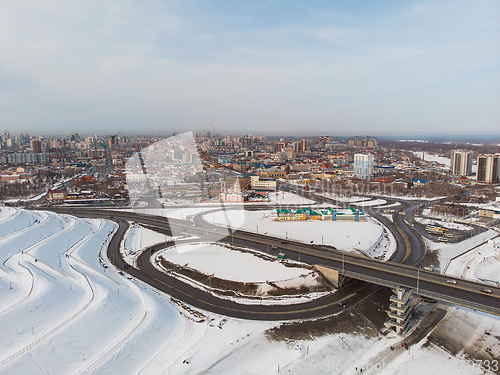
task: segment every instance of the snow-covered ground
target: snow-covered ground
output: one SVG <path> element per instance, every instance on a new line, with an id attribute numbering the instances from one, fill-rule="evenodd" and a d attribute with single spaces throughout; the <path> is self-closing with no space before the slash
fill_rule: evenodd
<path id="1" fill-rule="evenodd" d="M 368 201 L 372 198 L 367 197 L 355 196 L 349 196 L 347 197 L 342 195 L 323 193 L 319 194 L 318 195 L 336 199 L 340 202 L 352 203 L 356 203 L 366 201 Z"/>
<path id="2" fill-rule="evenodd" d="M 176 331 L 175 323 L 182 324 L 177 311 L 171 304 L 156 297 L 153 292 L 138 286 L 120 275 L 111 268 L 103 269 L 102 254 L 116 227 L 113 223 L 99 220 L 81 219 L 44 212 L 32 212 L 19 210 L 11 216 L 13 209 L 3 208 L 0 214 L 0 259 L 2 264 L 0 278 L 0 373 L 11 374 L 16 373 L 31 374 L 54 373 L 106 373 L 135 372 L 154 357 L 166 342 L 165 337 Z"/>
<path id="3" fill-rule="evenodd" d="M 388 232 L 388 240 L 384 239 L 384 227 L 369 218 L 367 222 L 333 221 L 309 221 L 277 222 L 275 217 L 276 210 L 251 211 L 233 207 L 222 210 L 201 206 L 178 209 L 141 209 L 136 212 L 179 219 L 184 219 L 191 215 L 202 214 L 204 219 L 209 223 L 226 227 L 230 227 L 234 230 L 239 229 L 252 232 L 264 233 L 281 238 L 287 238 L 308 243 L 331 245 L 340 250 L 356 252 L 364 252 L 373 257 L 379 257 L 383 255 L 387 258 L 396 250 L 395 241 L 391 240 L 392 236 Z M 227 237 L 230 233 L 221 227 L 220 234 L 221 238 Z M 182 234 L 173 232 L 176 237 Z M 314 207 L 324 207 L 325 204 Z M 211 234 L 212 240 L 215 234 Z"/>
<path id="4" fill-rule="evenodd" d="M 274 192 L 270 192 L 268 195 L 270 200 L 270 204 L 278 204 L 282 205 L 293 204 L 313 204 L 316 202 L 314 201 L 299 195 L 293 193 L 282 191 L 278 191 Z"/>
<path id="5" fill-rule="evenodd" d="M 447 274 L 477 281 L 491 283 L 498 286 L 500 282 L 500 238 L 491 239 L 495 232 L 491 231 L 486 234 L 479 235 L 479 240 L 474 241 L 478 246 L 466 253 L 448 261 L 448 266 L 446 270 Z M 474 247 L 472 239 L 469 239 L 469 246 Z M 460 248 L 461 254 L 468 249 Z M 483 242 L 487 237 L 489 240 Z"/>
<path id="6" fill-rule="evenodd" d="M 222 317 L 215 314 L 181 308 L 166 295 L 119 274 L 106 260 L 104 251 L 116 227 L 112 222 L 93 219 L 81 219 L 45 212 L 34 212 L 1 207 L 0 220 L 0 374 L 63 374 L 76 373 L 89 374 L 257 374 L 357 374 L 355 367 L 364 368 L 363 373 L 418 375 L 426 372 L 430 374 L 439 369 L 439 374 L 481 374 L 481 368 L 458 355 L 454 356 L 434 345 L 424 345 L 425 340 L 411 347 L 411 352 L 401 351 L 395 359 L 381 370 L 372 359 L 378 359 L 381 352 L 401 339 L 395 335 L 370 337 L 357 333 L 327 334 L 306 339 L 272 340 L 266 335 L 266 330 L 278 326 L 280 322 L 256 322 Z M 447 320 L 437 327 L 454 338 L 466 340 L 468 344 L 487 349 L 496 359 L 500 354 L 495 340 L 500 334 L 500 319 L 465 309 L 455 309 Z"/>
<path id="7" fill-rule="evenodd" d="M 425 152 L 424 155 L 424 161 L 436 162 L 442 164 L 443 164 L 448 168 L 450 167 L 451 163 L 451 159 L 446 157 L 443 157 L 438 155 Z M 413 152 L 413 154 L 421 159 L 422 157 L 422 152 Z"/>
<path id="8" fill-rule="evenodd" d="M 441 271 L 451 275 L 464 277 L 465 278 L 473 278 L 473 268 L 471 268 L 471 264 L 479 263 L 479 257 L 481 261 L 484 256 L 481 251 L 479 245 L 485 244 L 494 237 L 498 236 L 498 232 L 489 229 L 488 231 L 472 237 L 457 243 L 446 243 L 436 242 L 425 239 L 428 249 L 438 251 L 440 266 Z"/>
<path id="9" fill-rule="evenodd" d="M 244 230 L 307 243 L 331 245 L 340 250 L 355 252 L 361 251 L 369 254 L 374 257 L 381 256 L 385 252 L 390 256 L 388 250 L 377 246 L 384 237 L 384 229 L 381 225 L 370 219 L 366 222 L 336 221 L 277 221 L 275 216 L 276 210 L 258 211 L 246 211 L 243 217 L 240 212 L 225 211 L 210 212 L 202 216 L 209 223 L 225 226 L 236 226 Z"/>
<path id="10" fill-rule="evenodd" d="M 450 229 L 454 229 L 464 231 L 469 231 L 474 229 L 473 227 L 466 225 L 458 223 L 439 220 L 433 219 L 423 218 L 419 217 L 415 217 L 415 221 L 422 224 L 427 225 L 433 225 L 437 224 L 443 227 Z"/>
<path id="11" fill-rule="evenodd" d="M 136 223 L 129 227 L 125 236 L 125 241 L 123 242 L 120 250 L 123 257 L 128 264 L 134 265 L 137 258 L 141 253 L 143 249 L 160 243 L 164 243 L 168 241 L 175 241 L 191 239 L 196 239 L 196 236 L 175 236 L 175 237 L 162 234 L 158 232 L 144 227 Z"/>
<path id="12" fill-rule="evenodd" d="M 268 192 L 269 201 L 262 201 L 230 202 L 225 202 L 222 204 L 219 200 L 193 203 L 187 200 L 175 199 L 161 199 L 162 204 L 166 207 L 172 207 L 192 204 L 200 207 L 213 208 L 228 206 L 258 205 L 271 205 L 280 204 L 284 205 L 291 204 L 301 204 L 308 205 L 316 202 L 295 193 L 282 191 Z"/>
<path id="13" fill-rule="evenodd" d="M 359 202 L 356 202 L 355 205 L 361 207 L 378 206 L 383 205 L 387 203 L 387 201 L 382 199 L 376 199 L 372 200 Z"/>
<path id="14" fill-rule="evenodd" d="M 189 267 L 207 275 L 212 274 L 222 279 L 243 282 L 261 282 L 286 280 L 305 276 L 311 273 L 311 271 L 303 268 L 287 267 L 280 262 L 265 260 L 247 252 L 237 251 L 215 243 L 197 243 L 192 243 L 174 246 L 156 253 L 156 257 L 161 257 L 172 263 Z"/>
<path id="15" fill-rule="evenodd" d="M 170 236 L 164 235 L 160 233 L 144 227 L 138 224 L 133 224 L 129 229 L 124 242 L 124 248 L 130 253 L 135 253 L 145 248 L 162 242 L 166 242 Z"/>
<path id="16" fill-rule="evenodd" d="M 230 299 L 242 304 L 287 304 L 305 302 L 331 293 L 331 287 L 324 288 L 322 278 L 315 270 L 306 267 L 301 263 L 289 260 L 281 260 L 266 254 L 247 249 L 214 243 L 193 242 L 173 246 L 155 253 L 153 263 L 157 269 L 163 272 L 172 273 L 186 282 L 209 293 L 217 295 L 221 298 Z M 218 289 L 212 282 L 201 282 L 183 274 L 178 268 L 194 270 L 199 273 L 201 278 L 208 276 L 237 283 L 256 286 L 254 291 L 248 292 L 241 290 L 236 286 L 232 290 L 234 295 L 216 293 Z M 294 291 L 302 288 L 310 291 L 298 294 Z M 165 268 L 162 261 L 166 261 L 170 264 L 169 268 Z M 290 289 L 291 293 L 283 292 Z M 318 286 L 321 290 L 318 294 Z M 259 295 L 259 299 L 254 298 Z"/>

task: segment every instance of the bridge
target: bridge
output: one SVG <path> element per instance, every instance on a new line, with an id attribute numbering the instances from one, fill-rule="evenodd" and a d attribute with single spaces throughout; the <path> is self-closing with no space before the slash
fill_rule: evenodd
<path id="1" fill-rule="evenodd" d="M 253 248 L 262 251 L 274 246 L 279 248 L 273 252 L 286 252 L 288 258 L 296 260 L 313 265 L 327 268 L 336 271 L 339 277 L 348 277 L 369 283 L 391 288 L 403 287 L 412 291 L 413 294 L 451 303 L 500 316 L 500 288 L 486 287 L 493 293 L 484 293 L 485 285 L 471 281 L 454 278 L 417 268 L 413 266 L 390 262 L 384 262 L 356 255 L 335 250 L 325 250 L 315 246 L 292 241 L 288 241 L 284 245 L 282 240 L 269 236 L 238 230 L 230 233 L 223 241 Z M 78 216 L 127 221 L 131 220 L 145 224 L 167 227 L 190 234 L 207 236 L 208 240 L 212 238 L 220 238 L 220 232 L 210 226 L 204 226 L 188 221 L 124 211 L 72 209 L 64 208 L 51 208 L 52 211 Z M 294 318 L 319 316 L 317 312 L 323 313 L 328 310 L 309 310 L 309 316 L 302 305 L 289 306 L 290 312 L 301 310 L 302 314 L 289 314 Z M 113 249 L 114 253 L 110 258 L 117 267 L 128 273 L 134 272 L 129 268 L 125 268 L 123 259 L 117 261 L 120 257 L 119 250 Z M 271 314 L 275 306 L 260 306 L 255 318 L 262 319 L 265 313 Z M 197 302 L 191 300 L 190 304 L 213 312 L 214 301 L 209 305 L 197 306 Z M 230 316 L 235 316 L 234 311 L 217 309 L 217 311 Z M 282 319 L 288 316 L 282 306 L 278 315 Z M 141 278 L 146 270 L 140 270 L 134 276 Z M 324 306 L 332 306 L 332 301 L 328 300 Z M 167 286 L 173 280 L 161 281 Z M 166 277 L 161 275 L 155 275 L 157 279 Z M 249 311 L 253 308 L 246 305 L 245 309 Z M 220 305 L 224 305 L 223 301 L 219 301 Z"/>

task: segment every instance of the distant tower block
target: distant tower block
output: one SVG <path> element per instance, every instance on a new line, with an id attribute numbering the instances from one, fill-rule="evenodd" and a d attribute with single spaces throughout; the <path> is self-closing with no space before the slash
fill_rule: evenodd
<path id="1" fill-rule="evenodd" d="M 389 315 L 390 319 L 389 324 L 396 327 L 396 331 L 401 334 L 406 328 L 408 324 L 410 315 L 410 308 L 411 296 L 412 290 L 400 287 L 393 290 L 396 294 L 391 296 L 390 299 L 391 302 Z"/>

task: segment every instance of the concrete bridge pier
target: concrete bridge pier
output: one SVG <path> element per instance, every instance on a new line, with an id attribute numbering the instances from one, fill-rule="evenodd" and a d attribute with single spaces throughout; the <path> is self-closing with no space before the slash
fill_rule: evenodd
<path id="1" fill-rule="evenodd" d="M 345 276 L 338 270 L 318 265 L 313 266 L 326 280 L 332 284 L 335 289 L 338 289 L 343 286 L 346 282 L 348 278 Z"/>
<path id="2" fill-rule="evenodd" d="M 390 297 L 390 307 L 389 318 L 390 316 L 389 324 L 395 327 L 398 333 L 402 333 L 406 328 L 408 324 L 411 310 L 411 306 L 410 306 L 412 290 L 408 288 L 398 287 L 392 290 L 396 293 Z"/>

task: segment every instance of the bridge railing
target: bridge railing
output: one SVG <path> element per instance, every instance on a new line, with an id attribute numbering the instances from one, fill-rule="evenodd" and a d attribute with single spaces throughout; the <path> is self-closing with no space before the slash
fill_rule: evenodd
<path id="1" fill-rule="evenodd" d="M 374 277 L 361 274 L 356 272 L 339 269 L 339 273 L 349 277 L 368 282 L 375 284 L 392 288 L 399 287 L 404 287 L 412 289 L 414 294 L 446 302 L 480 311 L 500 316 L 500 308 L 492 307 L 468 301 L 458 298 L 434 292 L 419 288 L 417 294 L 415 285 L 406 285 L 401 283 L 397 283 Z"/>

